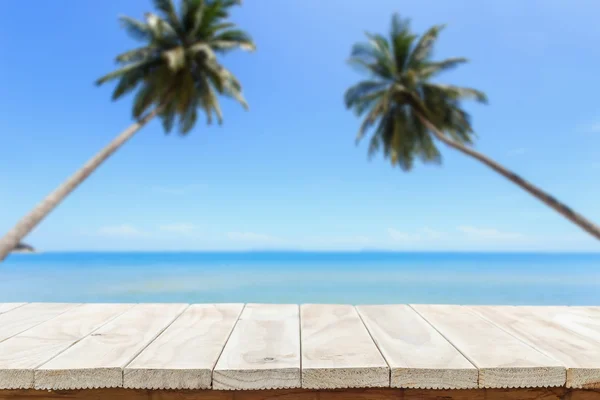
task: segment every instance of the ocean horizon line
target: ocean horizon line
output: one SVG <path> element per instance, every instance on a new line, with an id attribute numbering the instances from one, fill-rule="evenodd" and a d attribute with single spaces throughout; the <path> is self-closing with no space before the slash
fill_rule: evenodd
<path id="1" fill-rule="evenodd" d="M 148 254 L 252 254 L 260 253 L 269 254 L 350 254 L 354 253 L 361 254 L 514 254 L 525 255 L 529 254 L 533 255 L 546 254 L 581 254 L 600 255 L 600 250 L 596 251 L 584 250 L 586 251 L 570 250 L 459 250 L 399 250 L 377 249 L 346 249 L 342 250 L 330 249 L 243 249 L 217 250 L 173 250 L 169 249 L 161 250 L 126 250 L 116 249 L 114 250 L 37 250 L 33 252 L 14 253 L 13 255 L 25 256 L 29 255 L 52 254 L 118 254 L 125 253 Z"/>

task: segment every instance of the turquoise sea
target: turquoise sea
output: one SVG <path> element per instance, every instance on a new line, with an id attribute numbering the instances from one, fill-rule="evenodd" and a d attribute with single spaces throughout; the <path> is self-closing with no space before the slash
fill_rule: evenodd
<path id="1" fill-rule="evenodd" d="M 102 302 L 245 302 L 374 304 L 395 303 L 508 304 L 559 305 L 600 305 L 600 254 L 468 253 L 416 253 L 348 252 L 327 253 L 297 252 L 127 253 L 87 253 L 50 253 L 13 255 L 0 265 L 0 302 L 28 301 Z"/>

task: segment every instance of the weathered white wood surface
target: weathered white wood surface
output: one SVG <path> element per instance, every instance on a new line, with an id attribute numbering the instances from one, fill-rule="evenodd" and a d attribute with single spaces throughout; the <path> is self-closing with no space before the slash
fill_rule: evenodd
<path id="1" fill-rule="evenodd" d="M 508 332 L 551 357 L 561 362 L 567 369 L 566 386 L 573 388 L 595 387 L 600 383 L 600 331 L 577 329 L 578 325 L 577 321 L 585 323 L 585 317 L 576 311 L 570 313 L 568 309 L 554 308 L 524 307 L 507 306 L 481 307 L 472 307 L 476 312 Z M 590 318 L 589 324 L 593 324 L 594 320 Z M 575 331 L 568 328 L 575 328 Z"/>
<path id="2" fill-rule="evenodd" d="M 406 305 L 385 305 L 383 306 L 359 306 L 357 309 L 370 333 L 391 369 L 391 386 L 401 388 L 444 389 L 466 389 L 478 387 L 478 370 L 463 355 L 426 321 L 410 307 Z"/>
<path id="3" fill-rule="evenodd" d="M 5 340 L 30 328 L 55 317 L 79 305 L 80 304 L 52 303 L 31 303 L 0 315 L 0 342 Z"/>
<path id="4" fill-rule="evenodd" d="M 566 380 L 566 369 L 557 361 L 543 354 L 480 316 L 466 307 L 442 305 L 413 305 L 414 308 L 479 369 L 479 387 L 486 388 L 552 387 L 565 385 Z"/>
<path id="5" fill-rule="evenodd" d="M 600 331 L 600 307 L 584 307 L 580 306 L 576 307 L 560 306 L 527 306 L 523 307 L 519 307 L 534 313 L 539 317 L 548 318 L 557 323 L 576 333 L 586 337 L 596 337 Z"/>
<path id="6" fill-rule="evenodd" d="M 355 308 L 348 305 L 301 305 L 302 368 L 302 384 L 303 388 L 320 389 L 348 388 L 357 387 L 390 387 L 389 368 L 366 329 Z"/>
<path id="7" fill-rule="evenodd" d="M 562 386 L 589 388 L 600 386 L 600 307 L 484 307 L 415 305 L 366 306 L 332 305 L 225 305 L 141 304 L 15 304 L 1 303 L 0 314 L 0 388 L 74 389 L 100 387 L 126 387 L 150 389 L 226 389 L 235 390 L 303 387 L 317 389 L 388 386 L 414 388 L 533 387 Z"/>
<path id="8" fill-rule="evenodd" d="M 244 309 L 233 331 L 213 372 L 213 389 L 233 390 L 289 388 L 297 388 L 301 386 L 300 357 L 300 350 L 299 307 L 295 305 L 248 304 Z"/>
<path id="9" fill-rule="evenodd" d="M 219 357 L 243 308 L 243 304 L 200 304 L 191 306 L 137 357 L 125 368 L 124 377 L 124 386 L 128 388 L 159 389 L 206 389 L 212 386 L 212 372 Z"/>
<path id="10" fill-rule="evenodd" d="M 177 304 L 139 304 L 102 327 L 50 361 L 44 364 L 35 371 L 35 387 L 39 389 L 72 389 L 122 387 L 123 383 L 123 368 L 183 312 L 187 305 Z"/>
<path id="11" fill-rule="evenodd" d="M 56 317 L 27 330 L 0 343 L 0 389 L 34 388 L 34 369 L 66 349 L 113 318 L 126 311 L 133 305 L 117 304 L 86 304 L 74 308 Z"/>
<path id="12" fill-rule="evenodd" d="M 0 303 L 0 314 L 4 313 L 22 306 L 26 304 L 27 303 Z"/>

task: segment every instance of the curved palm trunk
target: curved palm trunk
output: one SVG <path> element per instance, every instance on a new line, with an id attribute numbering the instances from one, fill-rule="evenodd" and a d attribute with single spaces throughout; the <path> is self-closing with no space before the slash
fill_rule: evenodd
<path id="1" fill-rule="evenodd" d="M 474 150 L 450 139 L 440 131 L 424 117 L 420 116 L 421 120 L 434 135 L 438 139 L 448 146 L 461 152 L 481 162 L 520 187 L 529 193 L 593 236 L 600 240 L 600 227 L 596 225 L 555 198 L 501 165 L 493 160 Z"/>
<path id="2" fill-rule="evenodd" d="M 92 158 L 80 169 L 61 185 L 51 193 L 31 211 L 18 222 L 0 241 L 0 262 L 4 260 L 6 257 L 25 236 L 61 202 L 107 159 L 154 117 L 159 113 L 162 107 L 157 107 L 121 133 L 115 139 Z"/>

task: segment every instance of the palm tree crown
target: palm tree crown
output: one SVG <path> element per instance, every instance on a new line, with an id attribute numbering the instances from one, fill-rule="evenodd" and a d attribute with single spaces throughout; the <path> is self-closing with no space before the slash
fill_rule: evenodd
<path id="1" fill-rule="evenodd" d="M 408 20 L 403 20 L 397 15 L 393 15 L 389 40 L 380 35 L 367 34 L 368 42 L 356 44 L 353 48 L 349 62 L 369 74 L 372 78 L 352 86 L 345 93 L 346 106 L 354 110 L 357 115 L 366 115 L 360 127 L 357 140 L 361 139 L 372 126 L 376 125 L 369 145 L 369 155 L 375 154 L 382 146 L 384 155 L 404 170 L 411 170 L 416 156 L 425 162 L 441 162 L 441 156 L 432 138 L 436 133 L 429 128 L 435 127 L 455 141 L 464 144 L 471 144 L 473 132 L 468 113 L 461 108 L 460 100 L 471 99 L 481 102 L 487 102 L 485 94 L 477 90 L 432 82 L 432 77 L 468 61 L 464 58 L 452 58 L 441 61 L 432 61 L 433 46 L 444 25 L 433 26 L 419 38 L 410 32 Z"/>
<path id="2" fill-rule="evenodd" d="M 252 51 L 256 48 L 251 38 L 244 32 L 235 28 L 234 24 L 227 21 L 230 7 L 240 3 L 240 0 L 182 0 L 181 11 L 177 12 L 171 0 L 153 0 L 159 14 L 145 13 L 145 23 L 128 17 L 120 17 L 122 25 L 132 37 L 145 43 L 143 47 L 137 48 L 118 55 L 115 59 L 121 68 L 97 80 L 98 85 L 118 78 L 118 83 L 112 95 L 113 101 L 137 88 L 133 108 L 133 117 L 139 119 L 151 106 L 160 107 L 160 115 L 166 132 L 171 132 L 177 116 L 181 134 L 189 132 L 196 123 L 199 108 L 205 111 L 208 124 L 212 122 L 213 113 L 221 124 L 222 115 L 216 93 L 232 97 L 247 109 L 247 105 L 241 93 L 241 85 L 232 73 L 219 64 L 215 54 L 239 48 Z"/>

